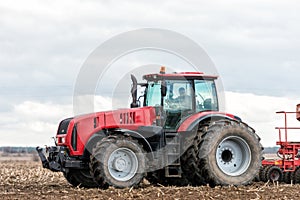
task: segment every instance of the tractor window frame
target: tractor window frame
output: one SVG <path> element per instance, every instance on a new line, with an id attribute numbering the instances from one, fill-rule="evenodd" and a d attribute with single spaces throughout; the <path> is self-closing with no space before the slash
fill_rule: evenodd
<path id="1" fill-rule="evenodd" d="M 154 107 L 161 106 L 161 81 L 149 81 L 145 90 L 146 92 L 145 96 L 145 100 L 144 105 L 147 106 L 152 106 Z M 151 88 L 152 87 L 154 88 Z"/>
<path id="2" fill-rule="evenodd" d="M 194 80 L 195 100 L 196 106 L 196 112 L 209 111 L 217 111 L 219 110 L 218 99 L 217 91 L 215 82 L 214 80 L 200 79 L 196 79 L 198 80 Z M 201 85 L 201 90 L 200 88 Z"/>
<path id="3" fill-rule="evenodd" d="M 166 81 L 167 92 L 165 97 L 163 98 L 164 110 L 179 110 L 177 111 L 185 110 L 189 109 L 187 110 L 193 111 L 194 109 L 194 90 L 193 81 L 188 79 L 184 79 L 170 80 L 166 79 L 165 81 Z M 180 98 L 179 89 L 180 88 L 184 88 L 186 97 L 190 99 L 187 100 L 190 102 L 181 102 L 184 103 L 184 104 L 176 103 L 176 99 Z M 173 105 L 175 105 L 177 104 L 177 107 L 167 106 L 167 103 L 166 103 L 168 100 L 173 101 Z"/>

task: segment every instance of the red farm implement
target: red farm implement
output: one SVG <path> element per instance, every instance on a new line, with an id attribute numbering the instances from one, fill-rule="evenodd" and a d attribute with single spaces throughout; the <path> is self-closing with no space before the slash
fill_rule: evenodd
<path id="1" fill-rule="evenodd" d="M 277 152 L 279 159 L 266 159 L 262 161 L 262 167 L 260 171 L 259 177 L 261 181 L 283 181 L 287 183 L 291 183 L 292 182 L 296 183 L 300 183 L 300 156 L 299 152 L 300 148 L 300 141 L 288 141 L 288 132 L 294 130 L 299 130 L 300 132 L 300 127 L 288 127 L 288 115 L 295 114 L 298 121 L 300 121 L 300 104 L 298 104 L 296 112 L 284 112 L 286 111 L 275 112 L 278 114 L 284 115 L 284 127 L 276 127 L 276 130 L 278 130 L 279 137 L 279 141 L 276 142 L 276 145 L 279 145 L 279 148 Z"/>

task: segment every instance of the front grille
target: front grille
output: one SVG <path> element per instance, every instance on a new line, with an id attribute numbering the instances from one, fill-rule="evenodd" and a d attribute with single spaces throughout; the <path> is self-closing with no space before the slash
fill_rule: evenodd
<path id="1" fill-rule="evenodd" d="M 69 118 L 67 119 L 66 119 L 60 122 L 58 130 L 57 135 L 64 134 L 68 133 L 67 132 L 68 127 L 70 122 L 73 118 Z"/>
<path id="2" fill-rule="evenodd" d="M 71 140 L 71 144 L 74 151 L 78 150 L 77 149 L 77 125 L 75 125 L 72 132 Z"/>

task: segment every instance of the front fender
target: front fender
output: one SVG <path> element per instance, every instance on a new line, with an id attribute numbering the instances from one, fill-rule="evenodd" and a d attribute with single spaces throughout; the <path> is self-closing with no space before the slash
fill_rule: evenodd
<path id="1" fill-rule="evenodd" d="M 141 133 L 134 131 L 126 129 L 118 129 L 114 130 L 114 133 L 118 133 L 130 136 L 133 138 L 137 139 L 143 146 L 143 147 L 147 152 L 151 153 L 152 158 L 154 158 L 153 151 L 153 150 L 149 142 L 148 141 Z"/>
<path id="2" fill-rule="evenodd" d="M 107 136 L 103 130 L 99 131 L 93 134 L 89 139 L 85 146 L 84 153 L 83 152 L 83 157 L 89 159 L 89 157 L 92 151 L 94 146 L 95 146 L 97 142 L 101 141 L 103 138 Z"/>

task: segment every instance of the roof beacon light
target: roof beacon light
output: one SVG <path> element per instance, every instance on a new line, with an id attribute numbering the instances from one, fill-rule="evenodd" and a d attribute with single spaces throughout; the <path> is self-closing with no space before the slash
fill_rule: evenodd
<path id="1" fill-rule="evenodd" d="M 165 66 L 161 66 L 160 70 L 160 74 L 165 74 L 166 69 Z"/>

